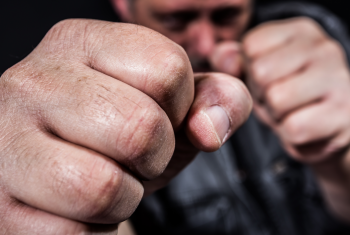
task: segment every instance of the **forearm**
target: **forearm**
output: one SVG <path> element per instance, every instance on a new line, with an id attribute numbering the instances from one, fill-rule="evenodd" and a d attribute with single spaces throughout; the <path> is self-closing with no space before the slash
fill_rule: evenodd
<path id="1" fill-rule="evenodd" d="M 316 165 L 312 167 L 318 182 L 322 191 L 327 204 L 332 213 L 337 217 L 346 223 L 350 223 L 350 150 L 335 159 L 321 164 Z"/>

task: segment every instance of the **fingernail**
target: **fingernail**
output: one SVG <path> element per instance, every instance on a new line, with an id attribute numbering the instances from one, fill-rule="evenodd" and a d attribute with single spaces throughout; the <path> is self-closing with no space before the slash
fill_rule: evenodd
<path id="1" fill-rule="evenodd" d="M 225 138 L 227 134 L 230 127 L 230 122 L 228 117 L 225 111 L 219 106 L 214 106 L 207 108 L 205 112 L 211 121 L 216 132 L 218 139 L 221 145 L 225 139 Z"/>

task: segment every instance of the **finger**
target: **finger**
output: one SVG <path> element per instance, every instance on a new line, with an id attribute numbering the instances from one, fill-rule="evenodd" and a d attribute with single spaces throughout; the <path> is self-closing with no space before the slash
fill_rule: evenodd
<path id="1" fill-rule="evenodd" d="M 280 125 L 277 129 L 280 136 L 283 141 L 289 143 L 293 145 L 304 145 L 310 143 L 316 142 L 322 140 L 327 139 L 336 135 L 342 131 L 342 129 L 346 127 L 346 121 L 343 116 L 336 112 L 333 106 L 330 102 L 324 102 L 320 102 L 306 106 L 290 114 L 282 121 Z"/>
<path id="2" fill-rule="evenodd" d="M 72 61 L 78 61 L 94 69 L 128 84 L 137 89 L 143 92 L 155 100 L 167 114 L 175 129 L 182 123 L 193 100 L 194 90 L 193 72 L 190 63 L 186 54 L 182 48 L 167 38 L 158 33 L 139 25 L 111 23 L 101 21 L 87 20 L 66 20 L 53 27 L 35 52 L 41 55 L 51 53 L 47 48 L 53 48 L 58 47 L 59 51 L 56 53 L 61 53 L 65 60 Z M 51 45 L 53 37 L 58 45 Z M 62 39 L 66 48 L 61 49 Z"/>
<path id="3" fill-rule="evenodd" d="M 24 235 L 29 234 L 38 235 L 45 234 L 49 235 L 58 234 L 81 234 L 82 232 L 87 230 L 87 226 L 81 223 L 63 218 L 29 207 L 19 202 L 13 201 L 11 204 L 7 205 L 2 204 L 1 208 L 6 210 L 6 216 L 0 216 L 1 220 L 2 226 L 0 226 L 0 234 L 17 235 Z"/>
<path id="4" fill-rule="evenodd" d="M 9 195 L 14 198 L 32 207 L 63 217 L 79 221 L 92 223 L 111 224 L 119 223 L 129 217 L 136 208 L 143 195 L 143 188 L 141 183 L 126 170 L 114 161 L 95 152 L 73 144 L 68 143 L 54 136 L 36 131 L 27 130 L 13 143 L 10 151 L 6 153 L 15 160 L 7 163 L 6 170 L 3 169 L 2 181 Z M 27 146 L 28 140 L 35 144 Z"/>
<path id="5" fill-rule="evenodd" d="M 328 73 L 324 71 L 320 71 L 318 64 L 300 74 L 296 74 L 284 80 L 275 83 L 266 89 L 264 100 L 270 112 L 272 117 L 276 120 L 278 120 L 288 113 L 296 109 L 311 103 L 321 100 L 332 90 L 331 88 L 333 84 L 330 79 Z"/>
<path id="6" fill-rule="evenodd" d="M 267 54 L 263 55 L 259 57 L 255 60 L 251 62 L 250 68 L 250 75 L 247 79 L 251 79 L 250 84 L 254 84 L 250 87 L 255 89 L 255 93 L 259 98 L 268 86 L 277 81 L 282 80 L 295 74 L 301 70 L 307 69 L 307 66 L 309 66 L 310 59 L 312 56 L 314 45 L 311 44 L 304 41 L 295 40 L 290 43 L 279 48 Z M 310 53 L 305 53 L 305 51 L 310 51 Z"/>
<path id="7" fill-rule="evenodd" d="M 212 54 L 209 59 L 211 64 L 212 68 L 216 71 L 229 74 L 238 78 L 241 74 L 243 66 L 243 60 L 242 58 L 240 44 L 237 42 L 231 41 L 227 41 L 217 45 L 213 53 Z"/>
<path id="8" fill-rule="evenodd" d="M 13 86 L 26 87 L 32 92 L 25 95 L 26 99 L 32 103 L 36 110 L 33 116 L 39 116 L 40 124 L 38 124 L 41 129 L 48 130 L 63 139 L 99 152 L 113 159 L 127 167 L 140 177 L 148 179 L 153 178 L 160 174 L 169 162 L 174 149 L 174 132 L 168 117 L 155 101 L 142 92 L 120 81 L 78 63 L 72 63 L 68 65 L 62 64 L 57 72 L 63 80 L 58 87 L 55 83 L 56 77 L 47 68 L 42 74 L 44 82 L 38 83 L 36 77 L 27 79 L 25 84 L 20 80 Z M 75 73 L 71 73 L 71 67 L 75 67 Z M 22 116 L 29 115 L 23 112 Z M 37 96 L 31 96 L 34 92 Z M 40 102 L 44 99 L 48 102 Z"/>
<path id="9" fill-rule="evenodd" d="M 198 148 L 203 151 L 214 151 L 220 148 L 223 144 L 241 124 L 243 124 L 248 117 L 252 107 L 252 100 L 248 91 L 241 81 L 228 75 L 216 73 L 209 73 L 207 74 L 200 74 L 196 75 L 196 93 L 195 100 L 189 113 L 187 127 L 187 134 L 192 143 Z"/>
<path id="10" fill-rule="evenodd" d="M 253 59 L 276 49 L 286 44 L 296 37 L 301 38 L 323 38 L 324 36 L 323 31 L 317 23 L 311 19 L 306 17 L 300 17 L 284 20 L 274 21 L 262 24 L 255 28 L 249 32 L 247 34 L 243 40 L 243 49 L 246 54 L 249 58 Z"/>
<path id="11" fill-rule="evenodd" d="M 330 92 L 324 100 L 306 106 L 287 115 L 284 120 L 278 128 L 278 132 L 288 151 L 299 160 L 309 164 L 313 164 L 322 161 L 335 154 L 347 147 L 350 140 L 350 135 L 347 131 L 350 127 L 347 117 L 349 116 L 349 106 L 344 97 L 348 96 L 348 92 L 347 89 L 349 81 L 345 83 L 339 82 L 340 87 L 337 87 L 337 92 Z"/>
<path id="12" fill-rule="evenodd" d="M 268 86 L 265 91 L 263 100 L 266 104 L 273 117 L 278 120 L 288 113 L 295 109 L 316 101 L 322 99 L 337 90 L 341 90 L 348 85 L 348 72 L 344 63 L 343 53 L 338 44 L 331 41 L 325 41 L 325 42 L 317 44 L 314 49 L 314 53 L 310 53 L 310 62 L 308 67 L 290 76 L 288 76 L 281 80 L 274 82 Z M 332 57 L 331 61 L 327 58 Z"/>
<path id="13" fill-rule="evenodd" d="M 3 211 L 7 211 L 4 216 L 0 216 L 2 224 L 0 228 L 0 233 L 10 235 L 25 235 L 29 234 L 34 235 L 39 235 L 44 234 L 48 235 L 65 234 L 76 235 L 80 234 L 103 235 L 116 235 L 118 231 L 118 224 L 112 225 L 99 225 L 87 224 L 63 218 L 28 206 L 13 199 L 11 202 L 5 204 L 5 202 L 1 203 Z"/>

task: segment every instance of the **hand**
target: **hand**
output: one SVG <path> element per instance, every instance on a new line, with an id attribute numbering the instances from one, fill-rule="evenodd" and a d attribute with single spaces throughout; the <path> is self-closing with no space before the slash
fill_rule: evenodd
<path id="1" fill-rule="evenodd" d="M 243 40 L 242 46 L 236 42 L 223 42 L 218 45 L 211 57 L 212 67 L 219 71 L 238 76 L 245 71 L 245 82 L 247 83 L 254 100 L 254 110 L 258 117 L 275 131 L 288 152 L 297 160 L 310 165 L 314 172 L 323 191 L 327 203 L 336 216 L 350 223 L 350 152 L 349 148 L 350 138 L 350 78 L 347 60 L 342 47 L 325 33 L 316 22 L 306 18 L 295 18 L 262 24 L 248 33 Z"/>
<path id="2" fill-rule="evenodd" d="M 308 164 L 313 168 L 330 206 L 339 217 L 349 221 L 350 211 L 350 171 L 349 164 L 350 156 L 349 152 L 350 134 L 350 76 L 345 53 L 341 46 L 327 35 L 316 22 L 306 18 L 297 18 L 267 23 L 260 26 L 248 33 L 243 41 L 243 49 L 247 58 L 247 83 L 254 99 L 254 110 L 259 117 L 276 132 L 286 149 L 295 159 Z"/>
<path id="3" fill-rule="evenodd" d="M 322 161 L 348 146 L 350 142 L 350 77 L 346 59 L 344 52 L 340 45 L 328 36 L 322 30 L 318 24 L 307 18 L 298 18 L 264 24 L 249 33 L 245 38 L 243 44 L 244 50 L 249 60 L 248 67 L 248 84 L 255 101 L 255 111 L 262 120 L 276 131 L 289 153 L 297 159 L 310 164 L 314 164 Z"/>
<path id="4" fill-rule="evenodd" d="M 58 24 L 51 29 L 37 48 L 25 59 L 5 72 L 0 80 L 0 121 L 1 125 L 0 154 L 0 234 L 115 234 L 119 223 L 131 215 L 142 198 L 144 191 L 150 193 L 165 184 L 192 160 L 198 150 L 212 151 L 217 149 L 249 115 L 251 104 L 250 96 L 241 81 L 222 74 L 202 74 L 196 76 L 196 87 L 191 67 L 186 55 L 181 48 L 166 38 L 155 32 L 137 25 L 121 24 L 87 20 L 68 20 Z M 143 185 L 142 180 L 149 181 Z M 173 156 L 176 141 L 176 150 Z"/>

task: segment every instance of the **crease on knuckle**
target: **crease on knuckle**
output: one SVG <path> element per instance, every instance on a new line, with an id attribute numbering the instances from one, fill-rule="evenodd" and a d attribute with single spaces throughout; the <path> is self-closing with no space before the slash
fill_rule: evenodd
<path id="1" fill-rule="evenodd" d="M 164 143 L 168 141 L 169 135 L 167 126 L 169 125 L 166 120 L 166 117 L 163 111 L 155 105 L 156 107 L 149 107 L 144 109 L 142 114 L 137 116 L 135 120 L 135 130 L 132 134 L 127 143 L 128 149 L 133 149 L 129 156 L 126 163 L 131 170 L 142 174 L 142 176 L 148 179 L 153 178 L 162 173 L 170 158 L 169 156 L 163 156 L 164 152 Z"/>
<path id="2" fill-rule="evenodd" d="M 167 49 L 157 55 L 154 61 L 158 70 L 156 71 L 160 71 L 160 74 L 155 74 L 158 78 L 148 80 L 153 83 L 147 85 L 151 87 L 160 92 L 157 93 L 157 99 L 163 103 L 173 99 L 182 92 L 178 91 L 190 82 L 190 77 L 191 69 L 189 61 L 183 49 L 176 45 L 170 45 L 170 48 L 168 45 Z"/>
<path id="3" fill-rule="evenodd" d="M 110 166 L 106 166 L 110 163 L 102 164 L 96 161 L 95 163 L 90 165 L 90 169 L 85 169 L 82 171 L 77 167 L 71 166 L 60 166 L 56 162 L 56 173 L 53 177 L 53 187 L 55 191 L 63 197 L 68 199 L 74 211 L 81 217 L 88 221 L 95 221 L 107 216 L 110 212 L 111 207 L 118 201 L 118 194 L 119 194 L 123 179 L 123 173 L 119 170 L 113 170 Z"/>

